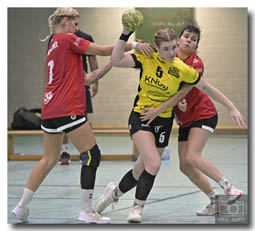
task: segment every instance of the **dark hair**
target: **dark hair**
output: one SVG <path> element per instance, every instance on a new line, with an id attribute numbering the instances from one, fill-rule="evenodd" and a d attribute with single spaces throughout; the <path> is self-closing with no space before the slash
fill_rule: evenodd
<path id="1" fill-rule="evenodd" d="M 199 35 L 198 36 L 197 44 L 199 43 L 200 39 L 201 32 L 199 27 L 198 26 L 190 25 L 186 25 L 182 30 L 179 36 L 180 37 L 182 36 L 185 30 L 187 30 L 189 32 L 193 32 Z"/>

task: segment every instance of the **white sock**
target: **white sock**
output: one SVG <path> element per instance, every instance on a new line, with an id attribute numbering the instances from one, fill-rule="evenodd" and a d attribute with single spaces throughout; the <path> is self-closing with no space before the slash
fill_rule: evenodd
<path id="1" fill-rule="evenodd" d="M 145 200 L 141 200 L 135 199 L 134 202 L 134 204 L 136 204 L 143 207 L 144 206 L 146 201 Z"/>
<path id="2" fill-rule="evenodd" d="M 82 189 L 81 192 L 81 198 L 82 206 L 82 210 L 88 213 L 91 213 L 92 211 L 92 201 L 94 189 Z"/>
<path id="3" fill-rule="evenodd" d="M 25 188 L 23 194 L 22 198 L 21 199 L 18 204 L 19 204 L 20 207 L 23 207 L 28 205 L 33 196 L 34 192 L 27 188 Z"/>
<path id="4" fill-rule="evenodd" d="M 117 194 L 114 189 L 113 194 L 113 198 L 116 199 L 117 199 L 124 195 L 124 193 L 120 190 L 118 186 L 117 187 Z"/>
<path id="5" fill-rule="evenodd" d="M 226 189 L 230 188 L 232 186 L 224 176 L 218 183 L 223 190 L 226 191 Z"/>
<path id="6" fill-rule="evenodd" d="M 207 195 L 211 201 L 212 200 L 215 199 L 218 195 L 216 190 L 214 190 L 208 194 Z"/>
<path id="7" fill-rule="evenodd" d="M 68 152 L 68 144 L 62 144 L 62 150 L 60 151 L 64 152 Z"/>

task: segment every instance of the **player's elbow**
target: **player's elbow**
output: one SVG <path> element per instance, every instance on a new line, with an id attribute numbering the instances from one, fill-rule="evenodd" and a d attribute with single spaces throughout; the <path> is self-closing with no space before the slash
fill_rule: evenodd
<path id="1" fill-rule="evenodd" d="M 111 62 L 114 67 L 121 67 L 120 64 L 121 64 L 121 60 L 117 57 L 113 56 L 111 56 Z"/>
<path id="2" fill-rule="evenodd" d="M 203 92 L 204 93 L 208 95 L 209 93 L 210 95 L 210 92 L 211 88 L 209 83 L 203 79 L 198 80 L 200 81 L 194 86 Z"/>
<path id="3" fill-rule="evenodd" d="M 100 50 L 101 54 L 99 55 L 104 56 L 110 56 L 112 54 L 113 46 L 111 45 L 107 46 L 102 46 Z"/>
<path id="4" fill-rule="evenodd" d="M 95 55 L 103 56 L 107 56 L 107 52 L 106 48 L 102 47 L 101 47 L 97 50 L 97 54 Z"/>

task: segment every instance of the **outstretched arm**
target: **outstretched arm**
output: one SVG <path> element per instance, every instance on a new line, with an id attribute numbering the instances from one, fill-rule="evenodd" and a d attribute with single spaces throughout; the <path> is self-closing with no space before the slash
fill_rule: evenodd
<path id="1" fill-rule="evenodd" d="M 126 68 L 130 68 L 135 66 L 135 63 L 131 55 L 127 54 L 124 54 L 126 44 L 128 39 L 132 32 L 129 31 L 124 28 L 121 36 L 114 47 L 111 58 L 111 63 L 112 61 L 113 66 Z"/>
<path id="2" fill-rule="evenodd" d="M 233 124 L 236 124 L 241 127 L 246 127 L 246 121 L 243 116 L 233 103 L 221 92 L 210 84 L 203 78 L 199 79 L 201 80 L 194 86 L 196 87 L 215 100 L 223 105 L 229 110 L 230 114 Z M 157 108 L 149 108 L 144 110 L 145 112 L 141 114 L 141 118 L 143 122 L 144 121 L 149 120 L 147 124 L 149 124 L 152 120 L 156 118 L 157 115 L 169 108 L 174 106 L 187 94 L 192 87 L 193 86 L 189 86 L 185 89 L 182 89 L 167 101 L 162 104 Z M 191 88 L 189 90 L 187 88 Z"/>
<path id="3" fill-rule="evenodd" d="M 238 126 L 242 127 L 246 127 L 246 121 L 243 116 L 240 112 L 236 107 L 233 102 L 228 99 L 225 95 L 202 78 L 200 80 L 195 86 L 196 87 L 215 100 L 220 103 L 224 106 L 229 110 L 230 114 L 233 124 L 238 124 Z"/>
<path id="4" fill-rule="evenodd" d="M 114 46 L 115 45 L 104 45 L 106 46 L 96 44 L 94 43 L 90 43 L 87 49 L 86 48 L 85 54 L 92 55 L 106 56 L 110 56 L 112 53 Z M 125 52 L 128 51 L 132 50 L 132 43 L 127 43 L 126 45 L 125 43 L 124 50 Z"/>
<path id="5" fill-rule="evenodd" d="M 94 43 L 90 43 L 88 47 L 85 52 L 85 54 L 92 55 L 106 56 L 110 56 L 111 55 L 113 51 L 114 45 L 105 45 L 107 46 L 99 45 Z M 124 51 L 125 52 L 129 51 L 133 49 L 133 45 L 135 44 L 136 50 L 140 51 L 143 54 L 148 56 L 151 55 L 151 54 L 153 50 L 148 43 L 136 43 L 138 42 L 127 43 L 125 42 L 123 47 Z M 130 32 L 128 31 L 127 31 L 128 33 Z"/>
<path id="6" fill-rule="evenodd" d="M 142 121 L 147 121 L 148 119 L 147 125 L 151 123 L 159 114 L 176 105 L 181 100 L 185 97 L 192 88 L 194 86 L 185 84 L 175 95 L 170 98 L 165 102 L 160 105 L 159 107 L 155 108 L 145 108 L 143 114 L 142 112 L 140 117 Z"/>
<path id="7" fill-rule="evenodd" d="M 107 63 L 98 69 L 87 74 L 85 74 L 85 83 L 86 85 L 90 85 L 94 83 L 100 79 L 107 73 L 109 72 L 112 67 L 112 65 L 110 61 L 110 59 Z"/>

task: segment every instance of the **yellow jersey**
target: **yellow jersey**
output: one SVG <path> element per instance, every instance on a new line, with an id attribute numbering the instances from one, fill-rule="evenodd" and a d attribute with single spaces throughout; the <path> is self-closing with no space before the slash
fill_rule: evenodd
<path id="1" fill-rule="evenodd" d="M 164 59 L 160 58 L 158 52 L 154 52 L 151 56 L 145 56 L 139 53 L 131 54 L 135 62 L 135 68 L 140 68 L 140 80 L 138 89 L 138 93 L 135 99 L 134 106 L 134 111 L 140 113 L 144 113 L 144 108 L 149 107 L 155 108 L 160 106 L 164 102 L 176 94 L 176 93 L 184 83 L 195 84 L 199 81 L 200 77 L 198 72 L 190 66 L 186 65 L 183 61 L 176 57 L 170 62 Z M 173 116 L 173 108 L 170 108 L 165 111 L 159 114 L 160 117 L 167 118 Z"/>

